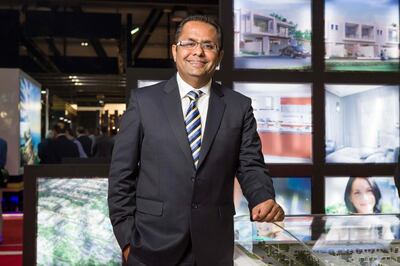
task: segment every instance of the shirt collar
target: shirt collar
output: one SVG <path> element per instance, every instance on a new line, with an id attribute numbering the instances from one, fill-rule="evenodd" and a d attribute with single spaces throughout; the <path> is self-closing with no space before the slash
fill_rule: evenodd
<path id="1" fill-rule="evenodd" d="M 181 99 L 187 97 L 187 93 L 193 90 L 197 90 L 193 88 L 193 87 L 183 80 L 179 74 L 179 72 L 177 72 L 177 81 L 180 95 Z M 210 78 L 210 81 L 204 86 L 198 89 L 199 91 L 200 89 L 203 93 L 203 94 L 207 95 L 210 93 L 211 85 L 212 80 Z"/>

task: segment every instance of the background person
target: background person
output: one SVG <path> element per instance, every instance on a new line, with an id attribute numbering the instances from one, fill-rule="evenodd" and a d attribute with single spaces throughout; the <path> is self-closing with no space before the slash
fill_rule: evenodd
<path id="1" fill-rule="evenodd" d="M 92 156 L 91 151 L 92 153 L 92 140 L 87 134 L 87 130 L 83 127 L 79 126 L 76 131 L 77 131 L 77 136 L 76 140 L 78 140 L 81 144 L 88 158 Z"/>
<path id="2" fill-rule="evenodd" d="M 7 160 L 7 143 L 4 139 L 0 137 L 0 170 L 5 169 L 5 167 Z M 2 191 L 0 191 L 0 243 L 4 242 L 3 241 L 3 225 L 2 206 Z M 6 178 L 1 175 L 3 175 L 0 171 L 0 178 Z M 1 190 L 1 186 L 0 188 Z"/>
<path id="3" fill-rule="evenodd" d="M 95 142 L 93 148 L 93 157 L 98 158 L 104 158 L 112 160 L 111 159 L 112 153 L 114 145 L 114 139 L 108 135 L 108 130 L 107 126 L 102 126 L 101 129 L 101 134 L 95 138 Z"/>

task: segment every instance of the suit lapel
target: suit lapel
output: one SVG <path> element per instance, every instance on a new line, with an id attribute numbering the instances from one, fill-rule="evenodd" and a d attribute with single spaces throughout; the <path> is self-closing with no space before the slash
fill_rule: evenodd
<path id="1" fill-rule="evenodd" d="M 198 167 L 199 168 L 207 155 L 212 144 L 216 134 L 219 128 L 224 112 L 225 108 L 225 103 L 222 99 L 223 94 L 219 86 L 213 82 L 210 92 L 210 96 L 208 108 L 207 115 L 206 125 L 202 142 Z"/>
<path id="2" fill-rule="evenodd" d="M 188 140 L 184 121 L 183 117 L 182 106 L 178 87 L 175 75 L 165 84 L 164 91 L 167 93 L 163 99 L 164 108 L 168 118 L 169 122 L 178 142 L 181 149 L 185 155 L 185 156 L 194 167 L 193 160 Z"/>

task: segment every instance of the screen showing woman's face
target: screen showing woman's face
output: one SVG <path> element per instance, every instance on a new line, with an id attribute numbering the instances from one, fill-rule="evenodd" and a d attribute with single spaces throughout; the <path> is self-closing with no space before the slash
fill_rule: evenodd
<path id="1" fill-rule="evenodd" d="M 356 178 L 353 183 L 352 186 L 350 198 L 357 212 L 357 213 L 364 214 L 368 214 L 373 213 L 373 211 L 376 201 L 373 191 L 371 186 L 367 180 L 363 178 Z"/>

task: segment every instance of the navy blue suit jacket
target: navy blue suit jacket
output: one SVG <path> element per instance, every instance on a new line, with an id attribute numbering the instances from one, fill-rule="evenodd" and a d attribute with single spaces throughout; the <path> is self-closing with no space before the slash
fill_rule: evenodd
<path id="1" fill-rule="evenodd" d="M 175 75 L 170 80 L 133 91 L 128 108 L 122 120 L 120 130 L 116 138 L 110 171 L 108 200 L 111 221 L 118 243 L 122 249 L 130 243 L 131 254 L 146 265 L 176 265 L 183 254 L 190 241 L 198 266 L 233 265 L 233 247 L 234 243 L 233 224 L 234 207 L 233 200 L 233 186 L 236 175 L 251 209 L 263 201 L 274 198 L 274 189 L 266 168 L 261 151 L 261 144 L 256 128 L 256 121 L 253 115 L 250 99 L 230 89 L 221 86 L 213 82 L 211 88 L 206 125 L 201 148 L 198 169 L 195 169 L 185 127 L 178 86 Z"/>
<path id="2" fill-rule="evenodd" d="M 7 157 L 7 143 L 4 139 L 0 138 L 0 168 L 3 168 L 4 170 L 5 166 Z"/>

